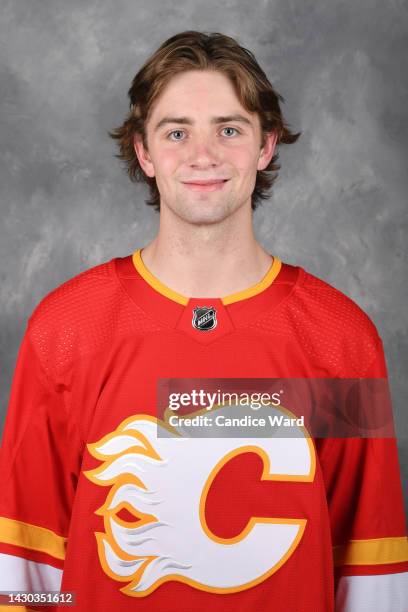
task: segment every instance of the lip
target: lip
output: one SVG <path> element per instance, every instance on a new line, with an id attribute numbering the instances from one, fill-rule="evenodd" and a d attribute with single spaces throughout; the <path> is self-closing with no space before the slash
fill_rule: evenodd
<path id="1" fill-rule="evenodd" d="M 230 179 L 217 178 L 213 178 L 215 179 L 198 179 L 194 180 L 186 181 L 183 183 L 192 184 L 200 184 L 200 185 L 217 183 L 220 182 L 224 182 Z"/>
<path id="2" fill-rule="evenodd" d="M 200 180 L 198 179 L 195 181 L 182 182 L 188 188 L 195 191 L 213 191 L 222 189 L 225 184 L 230 180 L 228 179 Z"/>

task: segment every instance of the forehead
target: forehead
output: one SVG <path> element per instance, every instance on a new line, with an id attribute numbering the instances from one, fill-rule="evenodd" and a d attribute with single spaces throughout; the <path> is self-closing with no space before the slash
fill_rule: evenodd
<path id="1" fill-rule="evenodd" d="M 170 112 L 177 115 L 184 115 L 198 113 L 201 117 L 203 113 L 208 114 L 220 113 L 230 114 L 237 111 L 255 121 L 254 113 L 250 113 L 242 105 L 229 78 L 220 71 L 200 70 L 192 70 L 180 73 L 171 78 L 159 95 L 151 109 L 150 116 L 152 120 L 160 119 L 161 114 Z"/>

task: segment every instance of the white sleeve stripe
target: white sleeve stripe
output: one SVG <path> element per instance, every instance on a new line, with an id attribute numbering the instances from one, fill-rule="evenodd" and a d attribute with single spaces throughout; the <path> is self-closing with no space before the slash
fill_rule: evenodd
<path id="1" fill-rule="evenodd" d="M 61 586 L 62 570 L 46 564 L 27 560 L 10 554 L 0 553 L 0 591 L 59 591 Z"/>
<path id="2" fill-rule="evenodd" d="M 336 593 L 336 599 L 335 612 L 384 612 L 408 612 L 408 571 L 395 574 L 367 575 L 361 576 L 344 576 L 340 577 Z"/>

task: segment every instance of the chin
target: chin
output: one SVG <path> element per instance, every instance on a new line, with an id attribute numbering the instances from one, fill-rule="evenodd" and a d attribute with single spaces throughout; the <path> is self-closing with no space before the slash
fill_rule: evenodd
<path id="1" fill-rule="evenodd" d="M 194 225 L 211 224 L 220 223 L 231 215 L 235 211 L 230 207 L 225 205 L 216 207 L 206 208 L 203 206 L 201 209 L 189 207 L 182 207 L 176 211 L 176 214 L 185 221 Z"/>
<path id="2" fill-rule="evenodd" d="M 202 203 L 181 201 L 176 202 L 170 207 L 175 214 L 184 221 L 193 225 L 212 224 L 219 223 L 221 222 L 233 214 L 241 206 L 236 201 L 232 202 L 228 200 L 219 202 L 211 202 L 202 200 Z"/>

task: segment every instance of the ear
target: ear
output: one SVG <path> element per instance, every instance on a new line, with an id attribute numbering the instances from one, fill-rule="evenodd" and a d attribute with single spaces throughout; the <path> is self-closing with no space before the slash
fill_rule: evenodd
<path id="1" fill-rule="evenodd" d="M 261 148 L 257 166 L 257 170 L 263 170 L 267 167 L 271 160 L 274 154 L 276 147 L 278 136 L 277 131 L 272 131 L 274 132 L 265 133 L 264 137 L 265 141 L 264 146 Z"/>
<path id="2" fill-rule="evenodd" d="M 154 167 L 147 149 L 143 146 L 142 137 L 140 134 L 134 134 L 133 142 L 136 155 L 142 169 L 148 177 L 154 177 L 155 174 Z"/>

